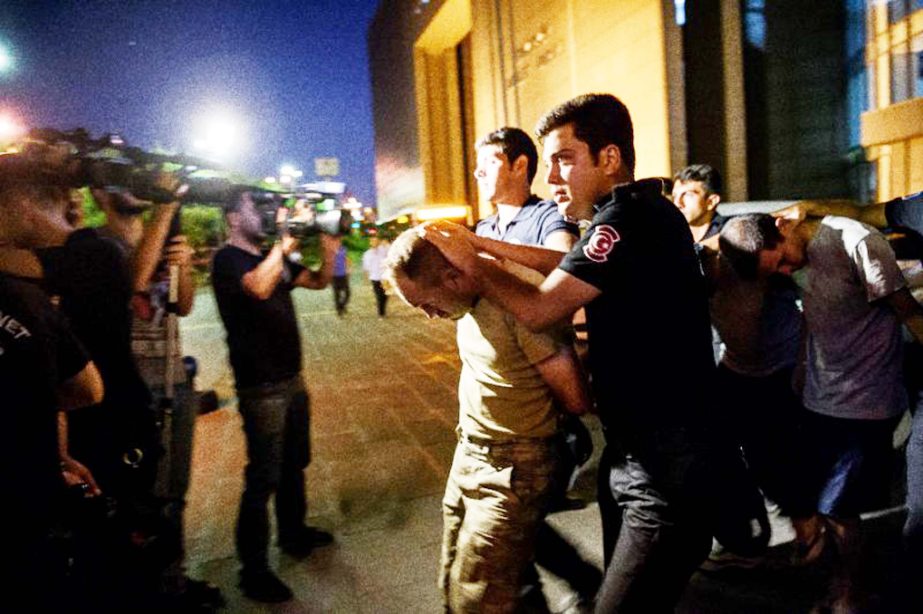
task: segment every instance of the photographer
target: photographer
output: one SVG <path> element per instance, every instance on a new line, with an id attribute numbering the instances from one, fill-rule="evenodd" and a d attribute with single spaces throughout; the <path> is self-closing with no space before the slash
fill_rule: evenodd
<path id="1" fill-rule="evenodd" d="M 195 396 L 183 367 L 178 326 L 170 325 L 170 318 L 187 316 L 193 308 L 195 285 L 191 265 L 192 251 L 184 235 L 178 233 L 178 203 L 155 206 L 147 225 L 142 220 L 148 204 L 128 194 L 94 190 L 93 195 L 108 222 L 99 232 L 116 242 L 130 260 L 134 293 L 133 301 L 132 350 L 138 369 L 150 389 L 161 415 L 164 454 L 158 469 L 156 494 L 161 499 L 162 513 L 167 522 L 166 535 L 176 556 L 166 569 L 161 582 L 164 600 L 168 603 L 194 605 L 204 610 L 225 604 L 219 590 L 205 582 L 186 577 L 183 565 L 183 518 L 189 482 L 195 419 L 198 413 Z M 175 302 L 170 302 L 169 292 L 171 281 L 175 283 Z"/>
<path id="2" fill-rule="evenodd" d="M 268 501 L 274 493 L 279 542 L 282 551 L 296 557 L 306 557 L 314 547 L 330 544 L 333 538 L 328 532 L 304 525 L 307 509 L 304 471 L 310 460 L 309 429 L 309 398 L 301 377 L 301 346 L 291 292 L 296 287 L 323 289 L 331 281 L 332 261 L 341 241 L 329 235 L 321 234 L 322 266 L 316 273 L 290 261 L 299 241 L 282 229 L 272 248 L 266 254 L 260 250 L 266 236 L 260 213 L 248 188 L 239 188 L 230 195 L 225 209 L 229 235 L 227 244 L 213 258 L 212 273 L 215 295 L 225 328 L 247 444 L 248 460 L 237 528 L 237 550 L 241 561 L 240 586 L 246 596 L 261 602 L 282 602 L 292 598 L 292 592 L 268 567 L 269 530 Z M 285 209 L 278 210 L 277 221 L 285 227 Z"/>
<path id="3" fill-rule="evenodd" d="M 78 339 L 82 342 L 99 369 L 106 390 L 100 402 L 69 417 L 60 438 L 64 476 L 73 479 L 71 458 L 88 471 L 77 480 L 90 484 L 90 494 L 99 493 L 74 508 L 72 549 L 75 563 L 70 571 L 77 603 L 115 609 L 141 603 L 156 592 L 160 572 L 174 554 L 168 551 L 177 546 L 159 538 L 164 531 L 152 489 L 160 451 L 159 430 L 152 407 L 150 393 L 137 368 L 131 352 L 131 301 L 133 285 L 129 260 L 117 244 L 92 229 L 72 230 L 61 213 L 62 226 L 39 235 L 43 241 L 34 243 L 35 257 L 20 258 L 15 266 L 21 273 L 41 278 L 49 294 L 58 296 L 61 313 L 68 318 Z M 156 180 L 162 189 L 172 192 L 179 188 L 177 178 L 165 174 Z M 74 186 L 75 177 L 68 174 L 65 162 L 57 179 Z M 62 208 L 67 204 L 66 193 L 62 191 Z"/>
<path id="4" fill-rule="evenodd" d="M 7 539 L 0 588 L 9 603 L 28 603 L 34 611 L 56 611 L 68 597 L 63 592 L 67 563 L 51 541 L 50 531 L 60 513 L 64 492 L 58 460 L 56 410 L 70 410 L 98 403 L 103 395 L 102 383 L 96 368 L 38 285 L 8 271 L 21 272 L 22 263 L 29 260 L 26 250 L 41 245 L 48 236 L 64 236 L 68 230 L 64 215 L 67 199 L 66 188 L 47 184 L 43 173 L 23 172 L 14 156 L 0 157 L 0 269 L 0 373 L 0 382 L 6 438 L 0 457 L 6 484 Z"/>

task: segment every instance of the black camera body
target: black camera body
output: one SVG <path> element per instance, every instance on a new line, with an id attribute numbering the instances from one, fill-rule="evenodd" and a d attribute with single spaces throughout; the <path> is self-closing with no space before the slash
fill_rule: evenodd
<path id="1" fill-rule="evenodd" d="M 137 199 L 156 204 L 175 202 L 178 198 L 182 202 L 222 206 L 242 189 L 249 190 L 260 213 L 263 231 L 268 235 L 278 235 L 277 211 L 282 205 L 291 209 L 283 229 L 295 237 L 302 238 L 322 233 L 337 236 L 349 233 L 351 226 L 351 216 L 342 207 L 340 198 L 345 190 L 345 184 L 323 183 L 296 186 L 289 192 L 272 192 L 218 168 L 210 161 L 179 154 L 152 153 L 129 145 L 118 135 L 110 134 L 94 139 L 83 129 L 64 131 L 49 129 L 34 129 L 13 152 L 0 153 L 0 183 L 7 180 L 58 185 L 64 187 L 90 187 L 130 193 Z M 178 176 L 188 188 L 183 193 L 173 192 L 160 187 L 158 180 L 163 172 Z"/>
<path id="2" fill-rule="evenodd" d="M 336 196 L 317 193 L 297 193 L 290 199 L 291 205 L 287 204 L 282 194 L 270 192 L 252 192 L 251 197 L 260 213 L 262 230 L 266 235 L 273 236 L 279 234 L 280 226 L 277 222 L 277 210 L 283 206 L 289 208 L 288 216 L 282 227 L 284 231 L 297 238 L 304 238 L 323 233 L 334 236 L 340 236 L 349 232 L 351 227 L 351 217 L 348 211 L 342 209 Z"/>
<path id="3" fill-rule="evenodd" d="M 222 202 L 233 185 L 230 179 L 216 175 L 221 173 L 212 162 L 184 155 L 154 153 L 130 146 L 118 135 L 110 134 L 94 139 L 83 129 L 64 131 L 49 129 L 34 129 L 14 151 L 0 156 L 0 175 L 20 175 L 24 178 L 69 187 L 89 187 L 130 192 L 135 198 L 155 204 L 173 202 L 178 198 L 177 194 L 158 186 L 157 179 L 162 172 L 168 172 L 182 178 L 191 188 L 180 198 L 187 202 Z M 211 171 L 200 177 L 195 174 L 202 171 Z"/>

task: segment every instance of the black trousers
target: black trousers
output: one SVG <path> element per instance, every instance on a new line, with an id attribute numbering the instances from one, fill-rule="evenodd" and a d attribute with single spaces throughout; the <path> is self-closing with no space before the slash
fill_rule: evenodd
<path id="1" fill-rule="evenodd" d="M 631 457 L 616 457 L 607 447 L 599 466 L 598 496 L 602 520 L 606 571 L 597 599 L 596 613 L 643 614 L 672 613 L 691 576 L 708 553 L 711 546 L 711 535 L 703 523 L 686 517 L 665 497 L 641 463 Z"/>
<path id="2" fill-rule="evenodd" d="M 373 280 L 371 282 L 376 299 L 377 305 L 377 311 L 379 316 L 384 316 L 386 312 L 386 306 L 388 298 L 387 294 L 386 294 L 381 281 Z"/>
<path id="3" fill-rule="evenodd" d="M 350 299 L 350 291 L 349 276 L 334 276 L 332 279 L 332 286 L 336 310 L 338 314 L 344 313 Z"/>

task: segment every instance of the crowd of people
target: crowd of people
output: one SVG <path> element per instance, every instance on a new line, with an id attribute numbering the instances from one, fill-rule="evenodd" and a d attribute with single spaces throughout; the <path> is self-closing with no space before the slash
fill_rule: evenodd
<path id="1" fill-rule="evenodd" d="M 191 378 L 195 362 L 183 358 L 177 320 L 192 311 L 195 287 L 191 249 L 178 227 L 179 200 L 185 188 L 174 174 L 159 173 L 156 185 L 173 199 L 152 207 L 125 189 L 92 189 L 92 197 L 107 219 L 102 228 L 82 228 L 83 192 L 74 190 L 70 156 L 49 145 L 0 158 L 0 384 L 11 425 L 2 465 L 11 478 L 7 509 L 12 529 L 12 549 L 4 559 L 3 598 L 37 612 L 211 612 L 224 606 L 225 600 L 217 586 L 187 576 L 184 564 L 183 527 L 195 422 L 199 407 Z M 270 602 L 286 601 L 292 594 L 268 567 L 269 500 L 274 494 L 280 549 L 299 558 L 334 540 L 328 532 L 305 524 L 307 505 L 303 470 L 310 462 L 308 396 L 301 378 L 301 346 L 290 292 L 296 287 L 319 289 L 327 286 L 340 239 L 322 236 L 322 266 L 314 272 L 292 262 L 299 241 L 281 229 L 272 248 L 262 252 L 266 234 L 248 187 L 229 194 L 225 207 L 229 242 L 215 256 L 212 267 L 216 298 L 226 330 L 249 455 L 236 535 L 241 564 L 240 587 L 252 599 Z"/>
<path id="2" fill-rule="evenodd" d="M 719 215 L 721 175 L 705 163 L 679 170 L 667 195 L 661 180 L 636 180 L 633 126 L 628 108 L 614 96 L 595 94 L 572 99 L 546 112 L 536 128 L 552 199 L 543 201 L 531 192 L 540 157 L 534 141 L 521 128 L 503 127 L 478 140 L 475 179 L 495 211 L 472 231 L 448 222 L 430 222 L 401 234 L 390 248 L 374 239 L 361 264 L 375 294 L 379 318 L 386 316 L 386 286 L 429 317 L 456 319 L 460 369 L 458 441 L 442 503 L 444 526 L 439 581 L 446 612 L 547 611 L 536 565 L 564 579 L 574 590 L 573 611 L 671 613 L 695 570 L 758 565 L 770 539 L 767 505 L 791 519 L 796 536 L 791 565 L 812 566 L 826 553 L 833 561 L 828 592 L 816 612 L 860 612 L 867 604 L 856 579 L 863 512 L 888 503 L 894 429 L 907 410 L 915 410 L 907 453 L 907 515 L 900 603 L 912 611 L 923 602 L 918 581 L 923 564 L 923 311 L 912 289 L 923 285 L 920 252 L 923 212 L 921 195 L 860 208 L 845 202 L 804 201 L 771 214 Z M 107 224 L 85 229 L 59 154 L 42 157 L 0 156 L 0 386 L 12 424 L 2 458 L 10 478 L 12 549 L 4 559 L 4 590 L 11 603 L 26 599 L 34 611 L 214 611 L 225 604 L 219 589 L 185 574 L 183 524 L 197 404 L 188 363 L 183 359 L 177 320 L 192 311 L 195 287 L 190 246 L 176 227 L 182 181 L 165 172 L 156 181 L 173 201 L 152 207 L 125 190 L 92 190 Z M 253 601 L 287 602 L 293 593 L 269 566 L 272 498 L 279 549 L 299 559 L 335 540 L 329 532 L 306 524 L 305 470 L 310 462 L 310 398 L 302 376 L 301 342 L 291 292 L 333 285 L 337 315 L 347 310 L 349 263 L 338 237 L 320 234 L 320 267 L 311 270 L 297 263 L 298 239 L 285 232 L 285 209 L 279 210 L 277 233 L 269 237 L 251 187 L 234 189 L 224 204 L 228 240 L 211 261 L 212 284 L 226 335 L 248 455 L 236 533 L 241 591 Z M 565 506 L 574 470 L 588 458 L 585 416 L 599 418 L 605 436 L 597 483 L 605 569 L 590 565 L 545 519 Z M 576 337 L 574 322 L 586 322 L 586 337 Z"/>
<path id="3" fill-rule="evenodd" d="M 544 115 L 537 125 L 552 202 L 530 196 L 537 157 L 522 130 L 504 127 L 479 142 L 476 176 L 482 192 L 498 209 L 473 232 L 442 221 L 409 230 L 397 239 L 387 267 L 395 289 L 407 303 L 431 316 L 457 319 L 460 359 L 458 444 L 443 502 L 445 526 L 441 583 L 447 611 L 531 612 L 528 597 L 546 540 L 539 528 L 561 488 L 566 415 L 596 412 L 606 434 L 597 491 L 603 530 L 604 576 L 579 589 L 575 612 L 672 612 L 694 570 L 758 566 L 770 538 L 767 505 L 791 518 L 796 536 L 791 565 L 812 565 L 826 552 L 832 560 L 828 591 L 814 612 L 859 612 L 870 606 L 857 581 L 861 513 L 887 505 L 895 426 L 906 411 L 921 405 L 923 310 L 909 287 L 921 281 L 919 241 L 900 265 L 897 256 L 923 229 L 922 195 L 861 208 L 842 202 L 805 201 L 776 213 L 720 217 L 721 176 L 709 165 L 693 165 L 678 172 L 665 195 L 663 180 L 635 180 L 633 130 L 628 109 L 612 95 L 584 95 L 561 104 Z M 915 612 L 923 602 L 918 583 L 920 568 L 920 411 L 916 411 L 908 449 L 904 577 L 887 607 Z M 585 365 L 562 360 L 573 348 L 571 318 L 585 309 L 589 345 Z M 892 229 L 899 246 L 867 222 Z M 568 221 L 588 226 L 579 241 Z"/>

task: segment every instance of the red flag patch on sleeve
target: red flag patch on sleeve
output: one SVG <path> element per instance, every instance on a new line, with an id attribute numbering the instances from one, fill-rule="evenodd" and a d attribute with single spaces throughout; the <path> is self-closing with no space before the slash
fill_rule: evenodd
<path id="1" fill-rule="evenodd" d="M 607 261 L 609 254 L 620 239 L 619 233 L 612 227 L 608 225 L 599 225 L 594 230 L 586 245 L 583 247 L 583 251 L 587 258 L 594 262 L 601 263 Z"/>

